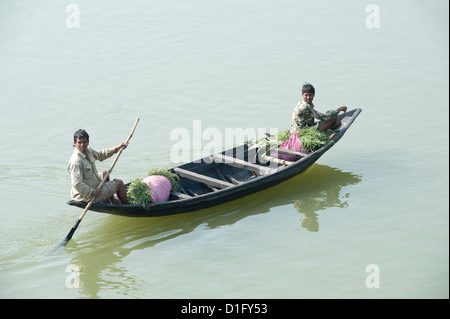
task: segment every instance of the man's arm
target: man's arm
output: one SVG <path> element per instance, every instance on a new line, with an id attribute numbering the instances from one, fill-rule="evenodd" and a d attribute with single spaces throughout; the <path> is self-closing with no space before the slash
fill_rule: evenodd
<path id="1" fill-rule="evenodd" d="M 316 118 L 323 121 L 328 121 L 333 119 L 337 117 L 341 110 L 342 111 L 346 112 L 347 107 L 343 106 L 342 106 L 334 110 L 330 110 L 325 113 L 318 112 L 318 111 L 313 108 L 310 108 L 310 109 L 314 116 Z"/>
<path id="2" fill-rule="evenodd" d="M 124 150 L 127 146 L 128 145 L 124 143 L 126 142 L 122 142 L 122 143 L 114 147 L 103 149 L 99 151 L 92 150 L 94 157 L 97 160 L 102 161 L 110 157 L 116 153 L 120 151 L 119 150 L 123 148 Z"/>

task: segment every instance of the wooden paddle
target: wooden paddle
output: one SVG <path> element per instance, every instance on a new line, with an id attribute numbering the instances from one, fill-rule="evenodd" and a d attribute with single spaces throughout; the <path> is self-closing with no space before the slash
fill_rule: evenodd
<path id="1" fill-rule="evenodd" d="M 91 206 L 95 198 L 94 196 L 88 203 L 84 210 L 66 237 L 61 243 L 60 246 L 65 246 L 72 237 L 74 233 L 78 227 L 81 221 Z M 113 169 L 117 161 L 123 150 L 123 148 L 121 148 L 117 154 L 110 168 L 103 178 L 101 182 L 98 186 L 98 188 L 101 188 L 109 176 Z M 130 134 L 124 144 L 128 144 L 128 143 L 132 136 L 139 121 L 139 118 L 137 118 L 135 123 Z"/>

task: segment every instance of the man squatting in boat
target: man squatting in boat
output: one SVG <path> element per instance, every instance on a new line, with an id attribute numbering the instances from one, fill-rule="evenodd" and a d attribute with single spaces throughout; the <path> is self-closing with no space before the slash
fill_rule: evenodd
<path id="1" fill-rule="evenodd" d="M 315 94 L 315 88 L 310 83 L 304 83 L 302 90 L 302 98 L 295 107 L 292 116 L 291 128 L 291 132 L 297 131 L 297 132 L 306 127 L 315 125 L 314 118 L 321 120 L 318 125 L 318 129 L 322 131 L 329 129 L 334 129 L 340 126 L 341 123 L 337 117 L 341 111 L 346 112 L 347 108 L 346 106 L 341 106 L 335 110 L 328 111 L 324 114 L 319 112 L 314 109 L 314 105 L 312 102 L 314 98 Z"/>
<path id="2" fill-rule="evenodd" d="M 107 148 L 97 151 L 89 147 L 89 134 L 84 130 L 80 129 L 74 133 L 74 145 L 75 149 L 71 157 L 67 168 L 71 178 L 71 195 L 73 200 L 89 202 L 95 196 L 94 203 L 105 201 L 107 198 L 113 204 L 127 203 L 127 193 L 123 181 L 118 179 L 110 181 L 109 176 L 100 189 L 98 187 L 101 181 L 107 172 L 103 170 L 98 173 L 95 164 L 95 160 L 102 161 L 110 157 L 121 149 L 124 149 L 128 146 L 123 142 L 115 147 Z M 116 194 L 119 200 L 114 195 Z"/>

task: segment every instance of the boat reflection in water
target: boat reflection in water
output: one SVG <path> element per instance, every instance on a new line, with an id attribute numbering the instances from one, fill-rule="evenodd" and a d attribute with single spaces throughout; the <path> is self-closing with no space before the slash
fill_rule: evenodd
<path id="1" fill-rule="evenodd" d="M 294 201 L 294 208 L 305 217 L 300 219 L 302 227 L 310 231 L 315 232 L 319 230 L 318 212 L 331 207 L 335 207 L 344 208 L 348 206 L 347 200 L 351 193 L 341 194 L 341 190 L 345 186 L 359 183 L 361 180 L 361 176 L 350 173 L 345 173 L 327 166 L 321 165 L 315 165 L 313 174 L 309 176 L 305 182 L 298 186 L 297 191 L 302 194 L 299 198 Z"/>

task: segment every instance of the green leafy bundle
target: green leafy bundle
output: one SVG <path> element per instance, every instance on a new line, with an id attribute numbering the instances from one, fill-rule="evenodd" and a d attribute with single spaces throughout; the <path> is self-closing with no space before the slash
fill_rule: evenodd
<path id="1" fill-rule="evenodd" d="M 128 201 L 131 203 L 137 204 L 141 204 L 145 207 L 146 204 L 153 202 L 150 192 L 147 185 L 142 181 L 142 178 L 137 178 L 133 181 L 132 181 L 128 187 L 127 192 Z"/>
<path id="2" fill-rule="evenodd" d="M 315 125 L 310 127 L 306 127 L 299 131 L 298 136 L 301 143 L 303 152 L 313 152 L 317 150 L 327 144 L 330 140 L 331 135 L 339 131 L 319 131 Z M 290 130 L 283 130 L 276 135 L 269 136 L 263 139 L 257 140 L 251 148 L 260 148 L 265 147 L 267 156 L 269 155 L 270 149 L 288 139 L 291 134 Z"/>
<path id="3" fill-rule="evenodd" d="M 129 202 L 137 204 L 141 204 L 145 207 L 146 204 L 154 202 L 153 201 L 148 185 L 143 182 L 143 178 L 138 178 L 133 181 L 129 184 L 127 191 L 127 195 Z M 172 173 L 165 168 L 155 169 L 157 168 L 148 170 L 147 176 L 156 175 L 160 175 L 168 178 L 172 185 L 172 190 L 178 191 L 180 188 L 179 179 L 178 175 Z"/>
<path id="4" fill-rule="evenodd" d="M 290 137 L 291 133 L 289 130 L 284 130 L 277 134 L 276 139 L 277 144 L 286 140 Z"/>
<path id="5" fill-rule="evenodd" d="M 305 148 L 312 152 L 322 147 L 328 143 L 332 134 L 335 132 L 333 131 L 322 131 L 318 130 L 314 125 L 310 127 L 306 127 L 299 131 L 298 136 L 303 148 Z"/>

